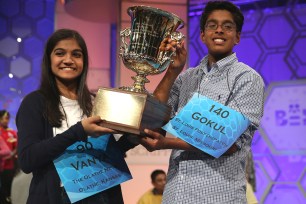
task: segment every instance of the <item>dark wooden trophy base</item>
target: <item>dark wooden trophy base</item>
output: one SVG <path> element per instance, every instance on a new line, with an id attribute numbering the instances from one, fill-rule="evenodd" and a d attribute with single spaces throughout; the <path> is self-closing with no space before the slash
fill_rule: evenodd
<path id="1" fill-rule="evenodd" d="M 152 96 L 148 94 L 144 93 L 140 93 L 111 88 L 99 88 L 96 96 L 94 101 L 94 105 L 92 115 L 95 116 L 99 116 L 105 121 L 102 126 L 123 132 L 135 134 L 140 135 L 144 135 L 144 129 L 156 130 L 160 128 L 168 122 L 170 117 L 171 108 L 166 104 L 162 103 Z"/>

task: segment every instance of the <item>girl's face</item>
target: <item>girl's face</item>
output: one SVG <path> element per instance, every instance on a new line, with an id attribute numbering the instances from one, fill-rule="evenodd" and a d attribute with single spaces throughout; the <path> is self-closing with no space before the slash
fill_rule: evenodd
<path id="1" fill-rule="evenodd" d="M 4 128 L 8 128 L 8 123 L 9 125 L 10 118 L 8 114 L 4 114 L 4 116 L 0 118 L 0 126 Z"/>
<path id="2" fill-rule="evenodd" d="M 51 68 L 52 72 L 55 76 L 56 82 L 58 84 L 77 83 L 78 79 L 82 73 L 83 69 L 83 55 L 82 51 L 80 47 L 75 39 L 71 38 L 72 39 L 65 39 L 58 42 L 54 48 L 51 53 L 50 60 L 51 58 Z"/>

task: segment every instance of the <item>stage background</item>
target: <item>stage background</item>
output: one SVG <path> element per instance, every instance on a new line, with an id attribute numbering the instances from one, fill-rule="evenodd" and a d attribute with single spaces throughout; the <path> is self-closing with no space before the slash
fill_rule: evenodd
<path id="1" fill-rule="evenodd" d="M 244 62 L 252 67 L 262 75 L 266 84 L 266 97 L 265 112 L 260 129 L 256 132 L 252 146 L 256 168 L 257 186 L 256 194 L 261 203 L 269 204 L 306 203 L 306 80 L 306 57 L 305 53 L 306 41 L 306 0 L 280 1 L 265 0 L 267 1 L 235 1 L 241 8 L 245 15 L 245 22 L 241 42 L 235 50 L 240 61 Z M 129 26 L 129 20 L 125 9 L 130 5 L 145 5 L 158 7 L 174 13 L 184 19 L 187 24 L 182 32 L 187 36 L 186 42 L 189 53 L 189 66 L 196 66 L 207 52 L 199 37 L 199 20 L 204 1 L 195 0 L 187 1 L 178 1 L 174 0 L 164 1 L 103 1 L 103 5 L 97 0 L 88 1 L 87 7 L 81 5 L 82 0 L 58 1 L 52 0 L 0 0 L 0 109 L 6 109 L 12 114 L 11 127 L 16 128 L 14 121 L 17 110 L 23 97 L 38 87 L 40 76 L 40 67 L 44 44 L 51 33 L 56 29 L 66 27 L 78 30 L 84 37 L 88 45 L 90 57 L 89 86 L 94 92 L 99 86 L 117 87 L 123 85 L 131 85 L 133 73 L 122 66 L 121 61 L 118 57 L 119 44 L 118 33 L 120 29 Z M 134 204 L 142 193 L 146 191 L 151 187 L 149 175 L 156 168 L 167 170 L 169 150 L 150 153 L 146 152 L 142 147 L 127 152 L 127 160 L 134 179 L 122 185 L 124 197 L 127 204 Z M 148 89 L 152 92 L 162 75 L 152 77 Z"/>

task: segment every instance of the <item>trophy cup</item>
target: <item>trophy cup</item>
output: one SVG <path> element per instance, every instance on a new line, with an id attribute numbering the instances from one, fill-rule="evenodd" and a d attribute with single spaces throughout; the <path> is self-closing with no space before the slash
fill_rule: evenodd
<path id="1" fill-rule="evenodd" d="M 144 128 L 156 130 L 168 122 L 170 116 L 171 108 L 166 104 L 160 102 L 145 89 L 145 83 L 150 82 L 145 76 L 158 74 L 162 72 L 168 67 L 171 62 L 171 56 L 176 53 L 169 51 L 159 51 L 159 47 L 163 39 L 168 36 L 180 43 L 184 36 L 176 30 L 183 27 L 184 23 L 179 17 L 173 14 L 156 8 L 145 6 L 136 6 L 128 8 L 127 12 L 131 18 L 131 28 L 124 29 L 120 33 L 122 44 L 120 48 L 120 55 L 125 66 L 138 74 L 131 78 L 135 81 L 132 87 L 108 88 L 100 87 L 97 92 L 94 102 L 93 112 L 92 115 L 99 115 L 104 121 L 102 126 L 120 131 L 140 135 L 144 134 Z"/>

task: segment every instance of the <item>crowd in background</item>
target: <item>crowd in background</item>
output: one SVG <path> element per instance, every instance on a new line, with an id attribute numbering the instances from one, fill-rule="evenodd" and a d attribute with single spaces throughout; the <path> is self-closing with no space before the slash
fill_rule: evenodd
<path id="1" fill-rule="evenodd" d="M 12 182 L 14 177 L 17 172 L 18 167 L 17 162 L 17 150 L 16 152 L 17 144 L 17 134 L 15 130 L 9 128 L 10 117 L 10 113 L 5 110 L 1 110 L 0 113 L 0 204 L 11 204 L 11 188 Z"/>

